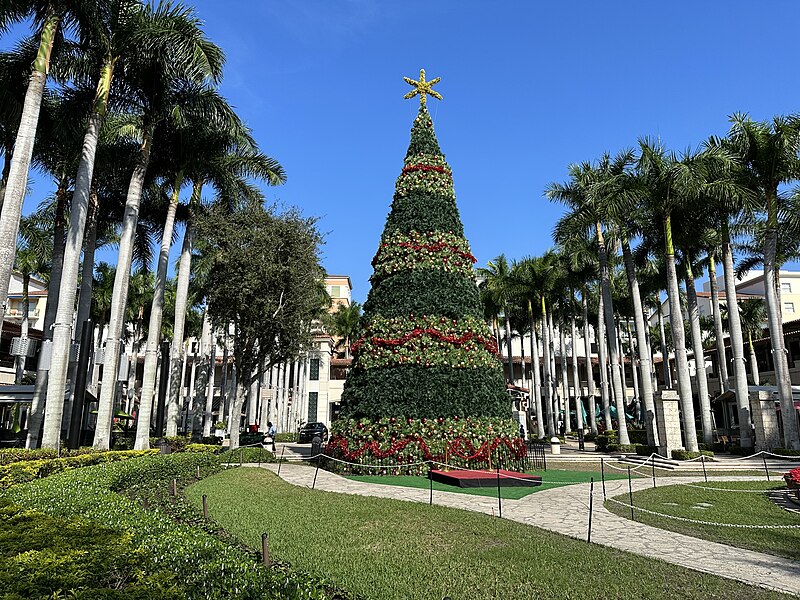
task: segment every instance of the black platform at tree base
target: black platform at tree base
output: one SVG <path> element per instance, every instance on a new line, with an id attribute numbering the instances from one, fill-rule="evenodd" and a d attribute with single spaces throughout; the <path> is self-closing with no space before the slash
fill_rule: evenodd
<path id="1" fill-rule="evenodd" d="M 448 471 L 438 470 L 430 470 L 430 477 L 434 481 L 463 488 L 496 487 L 499 481 L 501 487 L 535 487 L 541 485 L 541 477 L 502 469 L 498 471 L 482 470 L 457 470 Z"/>

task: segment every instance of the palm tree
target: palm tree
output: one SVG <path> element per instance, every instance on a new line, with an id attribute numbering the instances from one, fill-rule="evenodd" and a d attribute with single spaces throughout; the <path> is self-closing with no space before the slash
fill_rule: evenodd
<path id="1" fill-rule="evenodd" d="M 604 324 L 608 340 L 608 347 L 611 366 L 612 383 L 618 418 L 619 440 L 621 444 L 626 445 L 630 443 L 625 420 L 624 392 L 622 388 L 622 376 L 614 316 L 613 302 L 610 285 L 605 225 L 607 221 L 607 209 L 598 195 L 594 194 L 593 187 L 597 184 L 619 176 L 625 172 L 631 161 L 631 152 L 622 152 L 612 159 L 608 154 L 602 156 L 596 167 L 588 163 L 570 166 L 570 181 L 565 184 L 551 184 L 545 193 L 549 199 L 567 204 L 573 210 L 558 222 L 555 229 L 557 237 L 559 229 L 574 231 L 593 231 L 597 242 Z M 604 368 L 601 364 L 601 375 Z"/>
<path id="2" fill-rule="evenodd" d="M 112 124 L 129 138 L 139 136 L 140 146 L 128 189 L 114 293 L 115 301 L 109 324 L 109 339 L 105 354 L 110 358 L 103 370 L 109 378 L 115 378 L 133 248 L 132 240 L 138 218 L 139 203 L 156 127 L 169 113 L 173 117 L 182 110 L 189 111 L 191 107 L 175 101 L 186 81 L 203 82 L 209 78 L 218 79 L 221 68 L 221 50 L 205 39 L 193 12 L 179 5 L 160 4 L 156 7 L 145 5 L 136 11 L 135 51 L 123 55 L 127 66 L 123 75 L 126 102 L 140 108 L 140 115 L 128 115 Z M 54 362 L 51 366 L 43 445 L 54 448 L 58 444 L 66 371 L 66 348 L 70 342 L 67 328 L 63 331 L 54 333 Z M 110 439 L 105 434 L 110 427 L 114 390 L 114 386 L 104 386 L 98 408 L 98 431 L 95 437 L 95 446 L 107 449 Z M 70 323 L 72 307 L 65 296 L 58 301 L 65 316 L 59 322 Z M 78 247 L 82 239 L 73 239 L 72 247 Z M 66 276 L 61 286 L 64 291 L 68 280 Z M 74 284 L 68 293 L 74 299 Z M 76 238 L 77 230 L 70 234 Z"/>
<path id="3" fill-rule="evenodd" d="M 667 293 L 669 302 L 671 330 L 674 348 L 685 443 L 686 449 L 691 452 L 699 451 L 686 347 L 683 315 L 680 302 L 672 224 L 673 213 L 692 192 L 692 186 L 696 184 L 695 170 L 698 160 L 697 155 L 685 155 L 681 161 L 672 153 L 668 153 L 659 142 L 644 138 L 640 142 L 640 156 L 637 169 L 646 190 L 645 197 L 654 217 L 663 227 L 664 252 L 667 271 Z"/>
<path id="4" fill-rule="evenodd" d="M 21 218 L 20 227 L 20 242 L 17 250 L 15 267 L 22 277 L 22 317 L 20 338 L 28 339 L 29 325 L 29 284 L 32 276 L 40 276 L 48 272 L 52 253 L 52 242 L 48 233 L 35 218 Z M 26 355 L 21 355 L 16 358 L 16 369 L 15 383 L 20 384 L 24 373 Z"/>
<path id="5" fill-rule="evenodd" d="M 742 300 L 738 303 L 743 332 L 747 337 L 749 348 L 752 379 L 753 385 L 759 386 L 759 371 L 753 341 L 753 336 L 761 337 L 767 317 L 766 304 L 764 300 L 760 298 L 750 298 Z"/>
<path id="6" fill-rule="evenodd" d="M 500 306 L 504 319 L 508 366 L 507 380 L 512 386 L 514 382 L 512 347 L 512 334 L 510 324 L 510 305 L 513 288 L 511 277 L 511 267 L 504 255 L 502 254 L 488 262 L 486 267 L 477 269 L 478 278 L 483 278 L 480 286 L 495 298 L 496 303 Z"/>
<path id="7" fill-rule="evenodd" d="M 781 311 L 778 296 L 776 274 L 778 232 L 780 204 L 779 186 L 796 179 L 800 174 L 800 162 L 797 157 L 800 146 L 800 118 L 775 116 L 771 123 L 754 122 L 745 114 L 736 113 L 731 118 L 731 127 L 726 140 L 726 146 L 736 152 L 744 167 L 741 175 L 745 184 L 760 201 L 760 207 L 766 215 L 763 258 L 765 296 L 771 343 L 778 389 L 784 421 L 784 441 L 787 448 L 800 448 L 800 429 L 794 408 L 788 364 L 784 341 Z"/>
<path id="8" fill-rule="evenodd" d="M 59 38 L 59 29 L 62 25 L 78 28 L 97 22 L 107 5 L 107 1 L 67 0 L 11 0 L 0 5 L 0 28 L 5 29 L 9 24 L 31 18 L 38 31 L 39 43 L 28 81 L 11 159 L 3 202 L 3 209 L 0 215 L 0 297 L 6 298 L 14 262 L 14 256 L 23 203 L 41 106 L 52 54 Z M 0 319 L 0 334 L 2 331 L 2 323 Z"/>
<path id="9" fill-rule="evenodd" d="M 329 333 L 336 337 L 340 338 L 335 347 L 344 347 L 345 358 L 350 358 L 350 349 L 351 341 L 357 337 L 360 329 L 361 305 L 357 302 L 353 302 L 347 305 L 341 303 L 335 311 L 327 317 L 325 326 Z"/>
<path id="10" fill-rule="evenodd" d="M 545 426 L 545 414 L 543 410 L 540 356 L 534 307 L 541 307 L 546 287 L 546 275 L 549 265 L 543 260 L 528 257 L 512 264 L 512 278 L 515 302 L 524 307 L 529 320 L 530 342 L 530 351 L 532 364 L 529 397 L 536 414 L 537 434 L 539 439 L 544 438 L 546 433 Z M 545 381 L 549 381 L 549 361 L 545 361 L 544 370 Z M 549 387 L 546 396 L 549 402 Z"/>

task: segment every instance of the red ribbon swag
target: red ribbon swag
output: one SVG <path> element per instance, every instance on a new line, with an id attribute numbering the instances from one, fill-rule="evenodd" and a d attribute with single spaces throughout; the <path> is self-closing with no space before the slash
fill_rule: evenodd
<path id="1" fill-rule="evenodd" d="M 426 329 L 416 328 L 409 333 L 399 338 L 392 339 L 375 337 L 369 338 L 370 342 L 376 346 L 393 347 L 402 345 L 413 339 L 426 334 L 437 339 L 459 346 L 473 340 L 482 344 L 490 353 L 495 354 L 498 352 L 497 344 L 494 339 L 487 339 L 471 332 L 468 332 L 459 337 L 445 334 L 435 329 L 426 328 Z M 361 338 L 351 345 L 351 352 L 355 353 L 366 342 L 367 338 Z"/>
<path id="2" fill-rule="evenodd" d="M 513 453 L 515 458 L 525 457 L 526 449 L 524 441 L 518 438 L 512 439 L 498 437 L 491 440 L 486 440 L 476 449 L 473 443 L 467 438 L 460 436 L 451 441 L 447 442 L 448 448 L 445 455 L 433 455 L 423 437 L 419 435 L 415 435 L 393 442 L 386 450 L 382 450 L 380 445 L 377 441 L 373 440 L 354 450 L 350 450 L 348 440 L 341 436 L 334 436 L 329 442 L 326 449 L 326 454 L 333 456 L 338 452 L 345 459 L 351 461 L 359 460 L 367 450 L 374 458 L 381 459 L 393 457 L 403 450 L 411 443 L 417 443 L 422 451 L 425 460 L 442 460 L 448 456 L 455 456 L 464 460 L 489 460 L 491 454 L 503 443 Z"/>
<path id="3" fill-rule="evenodd" d="M 446 169 L 442 166 L 432 165 L 416 164 L 407 166 L 402 169 L 402 174 L 406 174 L 411 172 L 420 171 L 432 171 L 444 174 L 448 174 Z"/>

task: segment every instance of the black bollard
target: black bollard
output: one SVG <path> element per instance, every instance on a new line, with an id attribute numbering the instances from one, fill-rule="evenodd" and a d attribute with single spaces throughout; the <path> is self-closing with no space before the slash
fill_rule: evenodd
<path id="1" fill-rule="evenodd" d="M 268 535 L 266 532 L 262 534 L 262 562 L 265 567 L 270 567 L 271 562 L 270 559 L 268 544 Z"/>
<path id="2" fill-rule="evenodd" d="M 634 512 L 634 507 L 632 490 L 631 468 L 629 465 L 628 469 L 629 491 L 630 504 L 631 510 L 631 519 L 635 521 Z"/>
<path id="3" fill-rule="evenodd" d="M 500 470 L 499 466 L 496 467 L 497 479 L 498 505 L 498 514 L 499 518 L 502 518 L 502 506 L 501 491 L 500 474 Z"/>
<path id="4" fill-rule="evenodd" d="M 593 476 L 590 480 L 590 487 L 589 510 L 588 532 L 587 537 L 587 543 L 591 543 L 592 520 L 593 506 L 593 492 L 594 480 Z"/>
<path id="5" fill-rule="evenodd" d="M 203 516 L 207 519 L 209 518 L 209 510 L 208 506 L 207 495 L 203 494 L 202 497 Z"/>

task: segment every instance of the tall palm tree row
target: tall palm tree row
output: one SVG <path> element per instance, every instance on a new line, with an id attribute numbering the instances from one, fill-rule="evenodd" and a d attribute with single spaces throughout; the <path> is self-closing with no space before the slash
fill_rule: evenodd
<path id="1" fill-rule="evenodd" d="M 131 0 L 11 0 L 0 7 L 0 30 L 21 22 L 31 22 L 34 32 L 13 51 L 0 54 L 0 79 L 4 83 L 0 106 L 0 134 L 4 159 L 0 189 L 0 237 L 7 238 L 0 249 L 0 287 L 5 297 L 12 268 L 28 272 L 49 271 L 50 289 L 45 328 L 53 343 L 50 365 L 40 364 L 29 423 L 28 446 L 58 447 L 63 433 L 67 382 L 75 379 L 69 349 L 89 315 L 95 248 L 111 237 L 120 249 L 116 267 L 108 270 L 113 282 L 108 306 L 102 311 L 106 342 L 94 443 L 96 448 L 109 448 L 116 400 L 116 380 L 122 345 L 131 330 L 137 339 L 145 330 L 148 337 L 145 366 L 144 396 L 139 413 L 137 448 L 149 444 L 154 365 L 152 349 L 160 337 L 165 300 L 166 262 L 176 222 L 185 221 L 181 266 L 175 293 L 175 313 L 169 323 L 173 339 L 173 398 L 178 395 L 194 236 L 193 218 L 202 208 L 202 187 L 214 188 L 216 202 L 237 211 L 240 206 L 264 201 L 254 181 L 275 185 L 286 181 L 281 165 L 260 151 L 250 131 L 215 89 L 222 77 L 223 53 L 206 35 L 194 10 L 178 2 Z M 30 161 L 52 175 L 57 186 L 50 224 L 51 265 L 33 265 L 27 236 L 18 253 L 14 251 Z M 126 307 L 134 260 L 148 268 L 154 233 L 160 234 L 161 246 L 147 329 L 141 322 L 142 306 L 133 317 Z M 177 420 L 176 402 L 170 402 L 169 434 Z M 192 189 L 184 210 L 179 198 L 184 188 Z M 151 224 L 158 213 L 163 226 L 158 232 Z M 135 367 L 129 380 L 135 389 Z"/>

